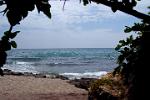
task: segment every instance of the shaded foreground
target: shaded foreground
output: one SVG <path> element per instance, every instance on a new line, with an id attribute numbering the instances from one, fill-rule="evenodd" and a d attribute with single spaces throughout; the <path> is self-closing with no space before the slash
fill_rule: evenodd
<path id="1" fill-rule="evenodd" d="M 88 96 L 88 92 L 85 90 L 77 88 L 75 86 L 68 83 L 68 80 L 55 79 L 47 78 L 37 78 L 30 76 L 21 76 L 7 75 L 3 77 L 0 77 L 0 100 L 87 100 Z"/>

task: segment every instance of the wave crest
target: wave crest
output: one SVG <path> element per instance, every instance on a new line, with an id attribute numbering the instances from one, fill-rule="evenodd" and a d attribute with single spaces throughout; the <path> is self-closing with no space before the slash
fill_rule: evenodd
<path id="1" fill-rule="evenodd" d="M 69 78 L 70 79 L 75 79 L 88 78 L 98 78 L 102 77 L 102 76 L 107 74 L 107 72 L 105 71 L 102 71 L 98 72 L 92 72 L 78 73 L 63 73 L 59 74 Z"/>

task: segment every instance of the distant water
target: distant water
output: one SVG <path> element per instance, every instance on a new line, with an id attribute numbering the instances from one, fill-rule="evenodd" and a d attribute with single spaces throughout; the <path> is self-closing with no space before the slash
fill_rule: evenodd
<path id="1" fill-rule="evenodd" d="M 98 77 L 106 73 L 107 72 L 111 71 L 117 66 L 116 61 L 118 54 L 114 49 L 110 48 L 92 48 L 84 49 L 78 48 L 76 49 L 18 49 L 12 50 L 7 53 L 8 55 L 7 63 L 4 68 L 5 68 L 18 72 L 23 72 L 42 73 L 47 73 L 45 74 L 55 73 L 59 74 L 64 75 L 71 78 L 90 77 Z"/>

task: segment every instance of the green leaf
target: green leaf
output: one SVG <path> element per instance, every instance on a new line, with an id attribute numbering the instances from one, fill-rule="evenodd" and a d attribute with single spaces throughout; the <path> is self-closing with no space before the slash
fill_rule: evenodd
<path id="1" fill-rule="evenodd" d="M 40 14 L 40 10 L 41 11 L 49 18 L 51 18 L 51 14 L 50 10 L 51 6 L 48 2 L 47 0 L 46 1 L 42 0 L 41 1 L 37 1 L 36 4 L 37 9 Z"/>
<path id="2" fill-rule="evenodd" d="M 51 15 L 50 10 L 46 9 L 48 10 L 44 10 L 43 12 L 47 17 L 51 19 Z"/>
<path id="3" fill-rule="evenodd" d="M 128 47 L 125 47 L 124 50 L 126 53 L 130 50 L 129 49 Z"/>
<path id="4" fill-rule="evenodd" d="M 112 0 L 112 4 L 111 8 L 114 13 L 116 12 L 118 7 L 118 3 L 117 0 Z"/>
<path id="5" fill-rule="evenodd" d="M 118 58 L 118 62 L 116 63 L 121 64 L 122 64 L 125 59 L 124 55 L 120 55 Z"/>
<path id="6" fill-rule="evenodd" d="M 11 26 L 15 26 L 16 24 L 20 24 L 19 23 L 22 19 L 21 15 L 17 10 L 11 11 L 9 10 L 7 13 L 7 17 L 9 22 Z"/>
<path id="7" fill-rule="evenodd" d="M 125 45 L 126 42 L 124 40 L 120 40 L 119 43 L 123 45 Z"/>
<path id="8" fill-rule="evenodd" d="M 4 36 L 0 39 L 2 39 L 2 41 L 8 41 L 9 39 L 9 37 L 8 36 Z"/>
<path id="9" fill-rule="evenodd" d="M 23 13 L 22 11 L 22 16 L 23 18 L 27 17 L 28 13 L 29 12 L 25 11 Z"/>
<path id="10" fill-rule="evenodd" d="M 127 43 L 128 44 L 132 44 L 133 38 L 132 34 L 130 37 L 126 39 Z"/>
<path id="11" fill-rule="evenodd" d="M 118 46 L 114 49 L 117 51 L 123 46 L 121 45 L 116 45 Z"/>
<path id="12" fill-rule="evenodd" d="M 137 5 L 137 2 L 135 0 L 131 0 L 133 1 L 131 2 L 133 7 Z"/>
<path id="13" fill-rule="evenodd" d="M 33 0 L 29 0 L 27 1 L 28 3 L 27 2 L 28 6 L 24 6 L 27 7 L 28 11 L 30 11 L 34 10 L 35 6 L 35 1 Z"/>
<path id="14" fill-rule="evenodd" d="M 123 31 L 126 33 L 128 33 L 132 31 L 132 28 L 131 28 L 127 26 L 124 26 L 127 28 Z"/>
<path id="15" fill-rule="evenodd" d="M 89 0 L 83 0 L 83 5 L 86 6 L 89 2 Z"/>
<path id="16" fill-rule="evenodd" d="M 4 32 L 5 36 L 9 36 L 10 32 L 11 31 L 6 31 Z"/>
<path id="17" fill-rule="evenodd" d="M 118 10 L 117 9 L 112 7 L 113 8 L 111 8 L 114 13 Z"/>
<path id="18" fill-rule="evenodd" d="M 12 33 L 11 32 L 10 37 L 12 39 L 16 37 L 16 35 L 21 31 L 17 31 Z"/>
<path id="19" fill-rule="evenodd" d="M 17 45 L 15 41 L 11 41 L 11 45 L 13 48 L 17 48 Z"/>

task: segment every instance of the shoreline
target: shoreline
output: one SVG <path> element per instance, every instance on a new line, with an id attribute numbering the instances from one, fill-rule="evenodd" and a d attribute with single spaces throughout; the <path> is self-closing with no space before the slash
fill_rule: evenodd
<path id="1" fill-rule="evenodd" d="M 37 78 L 49 78 L 54 79 L 58 78 L 64 80 L 68 80 L 70 79 L 62 75 L 52 73 L 50 74 L 39 73 L 25 72 L 17 72 L 7 69 L 3 69 L 4 75 L 9 75 L 22 76 L 31 76 Z"/>
<path id="2" fill-rule="evenodd" d="M 52 78 L 57 78 L 69 80 L 73 80 L 85 78 L 86 79 L 99 79 L 108 73 L 110 72 L 103 71 L 91 72 L 77 73 L 70 72 L 62 73 L 42 73 L 36 72 L 38 73 L 30 72 L 23 72 L 15 71 L 5 68 L 3 68 L 3 71 L 5 75 L 15 75 L 22 76 L 20 75 L 27 76 L 31 76 L 38 77 L 47 78 L 45 77 Z"/>
<path id="3" fill-rule="evenodd" d="M 114 84 L 110 82 L 119 82 L 115 79 L 118 77 L 114 78 L 112 77 L 111 73 L 107 75 L 100 79 L 89 78 L 85 78 L 70 80 L 67 78 L 63 77 L 60 75 L 52 75 L 40 74 L 28 73 L 14 72 L 10 70 L 6 69 L 4 71 L 5 76 L 4 77 L 0 77 L 0 84 L 2 84 L 0 88 L 0 96 L 2 99 L 3 100 L 36 100 L 88 100 L 89 97 L 94 97 L 96 96 L 91 93 L 95 93 L 93 89 L 91 87 L 89 88 L 90 85 L 95 86 L 94 84 L 97 84 L 98 81 L 101 85 L 102 82 L 104 84 L 99 86 L 101 87 L 94 89 L 99 89 L 99 92 L 97 92 L 102 94 L 99 95 L 102 99 L 104 97 L 115 98 L 115 99 L 112 100 L 116 100 L 116 96 L 117 92 L 119 96 L 120 95 L 118 91 L 121 91 L 119 90 L 113 90 L 107 86 L 107 84 L 110 85 L 109 82 L 113 85 Z M 120 88 L 120 84 L 116 87 Z M 92 82 L 97 82 L 93 84 L 90 83 Z M 113 86 L 113 87 L 117 88 L 114 86 Z M 114 83 L 117 84 L 119 83 Z M 109 91 L 107 90 L 110 89 Z"/>
<path id="4" fill-rule="evenodd" d="M 59 79 L 67 81 L 67 83 L 68 83 L 75 86 L 75 87 L 86 90 L 87 91 L 89 87 L 90 83 L 96 80 L 98 80 L 98 78 L 85 78 L 75 79 L 77 78 L 73 79 L 69 79 L 69 78 L 62 75 L 57 74 L 53 73 L 49 74 L 40 73 L 36 74 L 38 73 L 26 72 L 15 72 L 11 70 L 7 69 L 4 69 L 3 71 L 4 73 L 4 78 L 5 76 L 5 75 L 16 76 L 30 77 L 37 78 L 44 78 L 48 79 L 46 78 L 51 79 Z"/>

